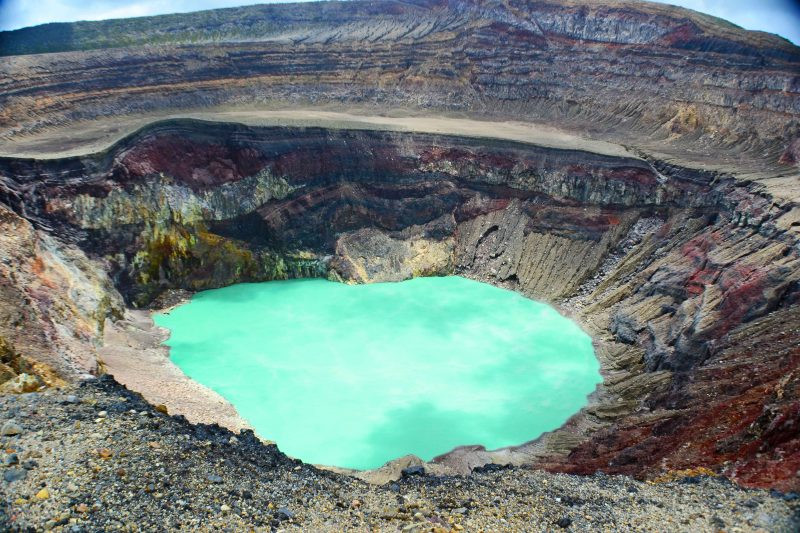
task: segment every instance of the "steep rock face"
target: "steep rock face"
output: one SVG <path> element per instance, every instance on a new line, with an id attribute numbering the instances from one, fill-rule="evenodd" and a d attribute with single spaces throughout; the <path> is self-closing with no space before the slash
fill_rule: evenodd
<path id="1" fill-rule="evenodd" d="M 412 227 L 398 235 L 393 236 L 372 228 L 367 228 L 348 234 L 337 241 L 334 257 L 330 264 L 332 278 L 362 283 L 396 281 L 401 281 L 415 277 L 445 275 L 453 273 L 453 258 L 454 238 L 445 238 L 441 240 L 429 238 L 417 228 Z"/>
<path id="2" fill-rule="evenodd" d="M 102 264 L 91 260 L 77 247 L 67 244 L 51 233 L 38 230 L 29 222 L 0 204 L 0 302 L 0 339 L 4 344 L 8 353 L 3 360 L 13 367 L 16 373 L 29 372 L 41 375 L 51 382 L 58 383 L 49 367 L 64 375 L 86 374 L 96 371 L 98 362 L 96 348 L 102 337 L 102 328 L 107 316 L 120 316 L 124 308 L 122 299 L 107 276 Z M 37 363 L 44 364 L 38 369 Z"/>
<path id="3" fill-rule="evenodd" d="M 510 215 L 522 234 L 543 235 L 576 244 L 571 254 L 594 252 L 594 261 L 580 267 L 570 285 L 548 297 L 563 297 L 597 266 L 604 253 L 641 209 L 714 208 L 726 205 L 726 187 L 711 182 L 720 177 L 702 172 L 677 173 L 669 180 L 650 163 L 637 158 L 418 134 L 341 130 L 334 132 L 316 128 L 250 128 L 177 121 L 149 128 L 97 156 L 47 162 L 8 159 L 0 162 L 5 175 L 5 199 L 28 218 L 58 232 L 108 262 L 114 279 L 129 301 L 144 305 L 165 288 L 206 288 L 249 279 L 270 279 L 327 272 L 320 258 L 353 248 L 354 240 L 341 241 L 342 235 L 364 228 L 376 228 L 402 241 L 416 234 L 426 242 L 447 240 L 462 226 L 487 212 L 496 212 L 513 203 Z M 421 270 L 444 271 L 448 261 L 439 260 L 445 267 L 420 266 Z M 517 241 L 509 248 L 522 249 Z M 463 269 L 472 268 L 465 258 Z"/>
<path id="4" fill-rule="evenodd" d="M 0 127 L 7 142 L 25 141 L 24 133 L 58 131 L 60 124 L 153 112 L 157 114 L 189 109 L 252 109 L 294 106 L 345 106 L 381 112 L 388 110 L 455 112 L 479 116 L 557 124 L 589 137 L 611 140 L 693 162 L 779 176 L 797 172 L 794 150 L 799 136 L 800 49 L 776 36 L 743 30 L 713 17 L 666 5 L 623 1 L 433 0 L 391 1 L 258 6 L 185 15 L 107 22 L 89 22 L 0 33 L 0 50 L 8 55 L 50 50 L 56 54 L 7 56 L 0 67 Z M 63 133 L 57 144 L 70 144 Z M 57 38 L 59 27 L 66 39 Z"/>
<path id="5" fill-rule="evenodd" d="M 517 448 L 490 453 L 476 447 L 459 449 L 436 460 L 440 465 L 460 472 L 488 461 L 541 464 L 550 469 L 585 472 L 601 469 L 653 477 L 666 468 L 703 465 L 727 473 L 748 484 L 795 487 L 798 437 L 787 424 L 798 398 L 796 309 L 800 292 L 800 246 L 793 230 L 798 208 L 747 188 L 731 176 L 682 168 L 654 160 L 461 137 L 364 130 L 326 130 L 318 128 L 256 128 L 185 121 L 155 124 L 98 155 L 58 160 L 0 159 L 1 200 L 15 210 L 8 215 L 41 236 L 104 268 L 130 305 L 146 305 L 166 289 L 198 289 L 245 281 L 320 275 L 359 283 L 456 272 L 564 306 L 593 334 L 606 379 L 591 403 L 560 430 Z M 740 375 L 747 364 L 763 368 L 754 379 Z M 697 436 L 705 438 L 684 458 L 685 445 Z M 767 333 L 778 323 L 787 328 L 777 340 Z M 771 348 L 762 355 L 754 350 L 762 336 Z M 12 333 L 6 320 L 0 335 Z M 112 312 L 96 305 L 96 314 Z"/>
<path id="6" fill-rule="evenodd" d="M 684 470 L 706 465 L 745 485 L 778 488 L 789 492 L 798 488 L 796 473 L 800 465 L 798 430 L 796 414 L 800 398 L 800 340 L 798 308 L 796 304 L 739 327 L 720 339 L 713 354 L 695 369 L 676 373 L 670 385 L 653 392 L 638 410 L 618 417 L 609 427 L 601 429 L 576 447 L 568 455 L 541 459 L 543 466 L 556 471 L 590 473 L 598 470 L 656 477 L 665 470 Z"/>

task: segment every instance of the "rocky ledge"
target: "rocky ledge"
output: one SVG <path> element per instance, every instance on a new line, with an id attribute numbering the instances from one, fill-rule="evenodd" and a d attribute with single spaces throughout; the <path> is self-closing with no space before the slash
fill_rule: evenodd
<path id="1" fill-rule="evenodd" d="M 0 526 L 4 531 L 189 530 L 245 530 L 364 531 L 387 530 L 448 532 L 488 530 L 541 531 L 610 529 L 616 531 L 796 531 L 800 524 L 798 494 L 743 489 L 704 470 L 677 472 L 648 483 L 621 476 L 598 475 L 587 477 L 548 473 L 524 468 L 486 467 L 465 478 L 434 476 L 421 467 L 407 469 L 397 482 L 379 486 L 318 469 L 286 457 L 273 445 L 263 445 L 249 430 L 236 434 L 216 426 L 190 425 L 182 417 L 168 416 L 107 377 L 67 389 L 0 397 L 4 495 L 0 508 Z"/>

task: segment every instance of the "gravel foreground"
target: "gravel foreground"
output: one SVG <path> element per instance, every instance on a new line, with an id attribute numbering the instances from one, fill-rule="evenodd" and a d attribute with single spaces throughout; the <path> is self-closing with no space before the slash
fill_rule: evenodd
<path id="1" fill-rule="evenodd" d="M 216 426 L 191 425 L 181 417 L 170 417 L 106 376 L 69 389 L 0 396 L 0 439 L 3 467 L 0 531 L 253 531 L 297 530 L 314 531 L 607 531 L 800 531 L 800 502 L 795 495 L 740 488 L 723 479 L 702 476 L 652 484 L 620 476 L 571 476 L 524 469 L 487 468 L 468 477 L 434 477 L 412 470 L 401 480 L 384 486 L 372 486 L 355 479 L 314 468 L 285 456 L 273 445 L 264 445 L 248 430 L 237 435 Z"/>

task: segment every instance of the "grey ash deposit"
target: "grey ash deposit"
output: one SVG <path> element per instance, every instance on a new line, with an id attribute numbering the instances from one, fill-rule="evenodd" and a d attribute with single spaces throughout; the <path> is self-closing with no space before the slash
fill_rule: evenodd
<path id="1" fill-rule="evenodd" d="M 662 483 L 646 483 L 622 476 L 573 476 L 516 468 L 486 466 L 465 477 L 434 477 L 420 468 L 408 470 L 401 480 L 377 487 L 352 478 L 321 470 L 285 456 L 275 445 L 262 443 L 250 432 L 235 434 L 215 426 L 189 424 L 185 419 L 161 412 L 107 376 L 63 390 L 49 389 L 39 393 L 0 396 L 0 419 L 2 423 L 3 472 L 0 531 L 162 531 L 167 530 L 242 531 L 246 530 L 367 531 L 589 531 L 796 531 L 800 524 L 800 502 L 794 494 L 742 489 L 721 478 L 689 476 Z"/>

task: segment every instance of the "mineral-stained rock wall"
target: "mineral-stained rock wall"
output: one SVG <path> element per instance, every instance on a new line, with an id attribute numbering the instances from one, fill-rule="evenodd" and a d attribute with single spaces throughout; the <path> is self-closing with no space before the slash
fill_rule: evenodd
<path id="1" fill-rule="evenodd" d="M 460 472 L 488 460 L 543 464 L 552 469 L 585 472 L 601 469 L 656 476 L 664 467 L 709 466 L 749 483 L 793 488 L 800 459 L 795 412 L 800 401 L 798 308 L 800 271 L 800 248 L 793 228 L 798 210 L 723 174 L 677 167 L 656 160 L 461 137 L 383 131 L 277 127 L 260 128 L 189 121 L 168 121 L 146 128 L 97 155 L 59 160 L 0 159 L 0 201 L 7 205 L 5 219 L 21 228 L 8 234 L 29 236 L 30 245 L 18 248 L 13 277 L 6 284 L 1 308 L 12 309 L 16 298 L 38 303 L 39 315 L 0 321 L 0 333 L 21 351 L 40 352 L 57 361 L 63 335 L 93 317 L 82 339 L 88 345 L 96 338 L 99 319 L 121 307 L 117 289 L 129 305 L 145 306 L 167 288 L 200 289 L 248 281 L 319 275 L 359 282 L 405 279 L 412 276 L 460 273 L 561 305 L 593 334 L 606 377 L 591 404 L 560 430 L 519 448 L 495 452 L 462 448 L 437 460 Z M 53 332 L 45 344 L 14 326 L 25 322 L 25 332 Z M 70 360 L 91 371 L 93 361 Z M 72 283 L 63 299 L 59 286 Z"/>
<path id="2" fill-rule="evenodd" d="M 66 243 L 53 233 L 37 228 L 4 205 L 0 204 L 0 302 L 0 343 L 8 348 L 3 362 L 15 367 L 15 373 L 34 371 L 47 379 L 51 370 L 31 368 L 31 363 L 41 363 L 52 367 L 63 375 L 78 375 L 96 371 L 97 367 L 96 349 L 106 317 L 119 316 L 124 309 L 123 302 L 101 264 L 91 260 L 78 247 Z"/>

